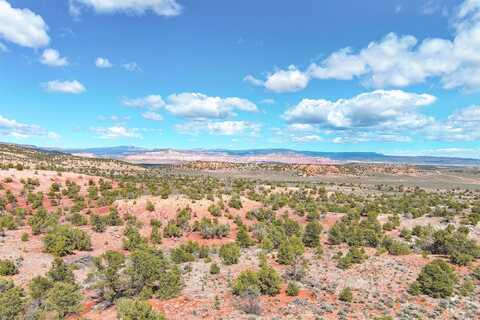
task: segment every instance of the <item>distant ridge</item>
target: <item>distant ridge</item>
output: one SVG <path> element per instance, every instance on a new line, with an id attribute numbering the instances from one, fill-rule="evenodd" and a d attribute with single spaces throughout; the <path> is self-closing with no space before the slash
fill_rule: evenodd
<path id="1" fill-rule="evenodd" d="M 480 166 L 480 159 L 453 157 L 419 156 L 398 156 L 386 155 L 375 152 L 332 152 L 310 151 L 300 151 L 280 148 L 235 150 L 223 149 L 196 149 L 184 150 L 169 148 L 145 148 L 133 146 L 113 146 L 110 147 L 63 149 L 57 148 L 38 148 L 44 150 L 62 152 L 77 155 L 88 155 L 105 158 L 111 158 L 140 163 L 166 163 L 192 161 L 254 162 L 307 163 L 353 163 L 351 162 L 398 164 L 450 166 Z"/>

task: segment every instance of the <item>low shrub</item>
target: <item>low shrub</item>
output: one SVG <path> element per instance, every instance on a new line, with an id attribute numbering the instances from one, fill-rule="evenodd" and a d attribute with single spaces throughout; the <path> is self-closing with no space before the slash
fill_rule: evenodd
<path id="1" fill-rule="evenodd" d="M 43 239 L 44 247 L 46 252 L 50 253 L 56 256 L 63 256 L 71 254 L 76 250 L 84 251 L 91 250 L 91 241 L 89 235 L 83 231 L 79 229 L 74 228 L 67 225 L 63 225 L 57 227 L 46 235 Z"/>

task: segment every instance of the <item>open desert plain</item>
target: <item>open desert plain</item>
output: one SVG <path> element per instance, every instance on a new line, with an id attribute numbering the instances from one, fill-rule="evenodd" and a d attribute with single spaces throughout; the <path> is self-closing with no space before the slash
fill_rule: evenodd
<path id="1" fill-rule="evenodd" d="M 18 313 L 29 319 L 59 317 L 70 319 L 116 319 L 123 308 L 135 308 L 159 318 L 176 319 L 477 319 L 480 312 L 480 170 L 473 168 L 376 165 L 320 165 L 314 170 L 288 164 L 258 165 L 191 163 L 180 165 L 139 166 L 115 160 L 84 158 L 5 144 L 1 149 L 0 192 L 1 205 L 0 266 L 2 286 L 0 313 L 1 319 L 14 319 Z M 153 316 L 144 316 L 125 319 L 149 319 Z"/>

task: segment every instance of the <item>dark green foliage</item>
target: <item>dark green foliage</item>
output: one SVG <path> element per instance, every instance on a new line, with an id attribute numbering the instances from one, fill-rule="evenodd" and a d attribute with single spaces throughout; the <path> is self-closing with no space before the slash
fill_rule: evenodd
<path id="1" fill-rule="evenodd" d="M 209 269 L 210 274 L 215 275 L 215 274 L 219 274 L 220 272 L 220 268 L 216 263 L 212 263 L 210 266 L 210 271 Z"/>
<path id="2" fill-rule="evenodd" d="M 131 283 L 135 285 L 128 290 L 135 296 L 144 292 L 152 292 L 153 296 L 158 298 L 165 299 L 173 297 L 179 294 L 183 284 L 180 270 L 159 252 L 149 249 L 137 250 L 133 252 L 129 258 L 130 263 L 126 271 Z"/>
<path id="3" fill-rule="evenodd" d="M 318 246 L 320 243 L 320 235 L 322 231 L 322 227 L 318 221 L 311 221 L 306 225 L 302 240 L 306 247 L 314 248 Z"/>
<path id="4" fill-rule="evenodd" d="M 183 232 L 189 229 L 189 222 L 192 216 L 191 209 L 187 207 L 179 211 L 175 220 L 169 220 L 163 231 L 163 236 L 166 238 L 175 238 L 183 236 Z"/>
<path id="5" fill-rule="evenodd" d="M 84 251 L 91 250 L 91 243 L 89 235 L 83 231 L 79 229 L 74 228 L 67 225 L 63 225 L 57 227 L 52 231 L 47 234 L 43 239 L 44 247 L 46 252 L 50 253 L 56 256 L 64 256 L 72 253 L 76 250 Z"/>
<path id="6" fill-rule="evenodd" d="M 78 312 L 80 308 L 83 297 L 80 292 L 79 287 L 75 284 L 63 282 L 55 282 L 52 288 L 48 292 L 45 302 L 48 310 L 51 310 L 56 312 L 61 319 L 66 315 Z"/>
<path id="7" fill-rule="evenodd" d="M 480 267 L 476 267 L 473 271 L 472 273 L 472 277 L 476 279 L 476 280 L 480 280 Z"/>
<path id="8" fill-rule="evenodd" d="M 73 225 L 78 226 L 82 226 L 87 224 L 88 222 L 86 217 L 80 213 L 79 212 L 75 212 L 70 215 L 69 220 Z"/>
<path id="9" fill-rule="evenodd" d="M 480 221 L 480 212 L 476 212 L 469 214 L 466 218 L 466 223 L 470 224 L 474 226 L 476 226 Z"/>
<path id="10" fill-rule="evenodd" d="M 294 236 L 281 243 L 278 249 L 277 262 L 281 264 L 290 265 L 294 263 L 297 259 L 303 256 L 305 249 L 302 241 L 298 237 Z"/>
<path id="11" fill-rule="evenodd" d="M 5 216 L 0 216 L 0 229 L 12 230 L 16 230 L 17 228 L 17 226 L 14 217 L 11 215 L 3 215 Z"/>
<path id="12" fill-rule="evenodd" d="M 259 283 L 260 292 L 265 295 L 273 296 L 279 293 L 281 284 L 281 279 L 276 270 L 269 266 L 264 264 L 257 273 L 257 276 Z"/>
<path id="13" fill-rule="evenodd" d="M 76 313 L 80 310 L 81 303 L 83 296 L 81 295 L 79 286 L 75 283 L 75 279 L 72 271 L 69 266 L 65 264 L 61 258 L 56 258 L 53 263 L 49 271 L 47 272 L 46 277 L 40 276 L 33 278 L 29 284 L 29 289 L 31 298 L 36 300 L 38 304 L 37 312 L 39 316 L 45 316 L 46 312 L 53 313 L 56 318 L 63 319 L 66 315 Z"/>
<path id="14" fill-rule="evenodd" d="M 279 248 L 280 245 L 285 242 L 288 241 L 288 238 L 285 231 L 281 226 L 277 225 L 273 225 L 268 227 L 268 232 L 267 237 L 272 241 L 274 248 Z"/>
<path id="15" fill-rule="evenodd" d="M 234 282 L 233 289 L 233 294 L 242 296 L 247 295 L 256 295 L 260 294 L 273 296 L 278 294 L 280 291 L 281 279 L 277 272 L 271 267 L 263 264 L 258 272 L 250 270 L 242 271 Z"/>
<path id="16" fill-rule="evenodd" d="M 98 257 L 94 257 L 94 262 L 97 271 L 93 275 L 96 281 L 93 288 L 98 289 L 100 293 L 100 297 L 106 301 L 111 302 L 126 294 L 127 286 L 127 280 L 123 277 L 122 273 L 124 270 L 126 261 L 125 256 L 121 253 L 113 251 L 108 251 Z"/>
<path id="17" fill-rule="evenodd" d="M 393 239 L 390 237 L 385 237 L 383 241 L 382 242 L 382 246 L 392 255 L 407 255 L 411 252 L 410 247 L 407 243 Z"/>
<path id="18" fill-rule="evenodd" d="M 348 287 L 347 287 L 343 289 L 342 290 L 339 295 L 339 300 L 345 302 L 349 303 L 352 302 L 353 298 L 353 295 L 351 289 Z"/>
<path id="19" fill-rule="evenodd" d="M 47 212 L 44 208 L 41 208 L 36 211 L 36 213 L 29 218 L 28 223 L 32 229 L 32 233 L 35 235 L 48 232 L 52 230 L 57 226 L 59 217 L 55 214 Z"/>
<path id="20" fill-rule="evenodd" d="M 224 264 L 228 265 L 237 264 L 239 260 L 240 254 L 240 247 L 235 243 L 229 243 L 231 244 L 226 244 L 222 245 L 220 249 L 219 254 Z"/>
<path id="21" fill-rule="evenodd" d="M 376 247 L 380 242 L 383 236 L 383 231 L 382 227 L 375 217 L 369 217 L 365 219 L 360 219 L 359 215 L 348 215 L 334 225 L 329 232 L 329 239 L 330 243 L 335 244 L 346 243 L 352 246 L 365 246 Z"/>
<path id="22" fill-rule="evenodd" d="M 389 231 L 393 230 L 399 226 L 400 224 L 400 217 L 398 214 L 394 214 L 389 216 L 388 217 L 388 221 L 383 225 L 383 229 Z"/>
<path id="23" fill-rule="evenodd" d="M 283 229 L 284 230 L 287 237 L 298 236 L 296 237 L 301 237 L 302 231 L 302 229 L 299 223 L 294 220 L 290 219 L 287 215 L 283 215 L 282 219 L 276 221 Z"/>
<path id="24" fill-rule="evenodd" d="M 178 226 L 174 220 L 169 220 L 167 224 L 164 229 L 163 233 L 164 237 L 169 238 L 177 237 L 181 237 L 183 234 L 183 233 L 182 229 Z"/>
<path id="25" fill-rule="evenodd" d="M 299 288 L 297 284 L 294 282 L 289 282 L 287 287 L 286 292 L 288 296 L 297 296 L 299 292 Z"/>
<path id="26" fill-rule="evenodd" d="M 27 197 L 27 202 L 31 205 L 33 209 L 41 208 L 43 203 L 43 193 L 41 192 L 34 193 L 32 192 L 28 192 Z"/>
<path id="27" fill-rule="evenodd" d="M 437 254 L 449 255 L 452 263 L 461 265 L 465 265 L 480 257 L 480 246 L 478 246 L 474 240 L 468 238 L 468 233 L 461 230 L 457 230 L 451 225 L 443 230 L 436 231 L 433 235 L 433 244 L 428 248 L 432 253 Z"/>
<path id="28" fill-rule="evenodd" d="M 16 264 L 12 261 L 11 260 L 1 259 L 0 262 L 0 276 L 9 276 L 14 275 L 18 273 L 18 268 Z"/>
<path id="29" fill-rule="evenodd" d="M 8 281 L 0 280 L 0 320 L 10 320 L 21 319 L 20 316 L 23 312 L 25 303 L 24 293 L 22 289 L 13 285 L 13 282 Z"/>
<path id="30" fill-rule="evenodd" d="M 220 217 L 221 215 L 221 211 L 220 207 L 214 204 L 213 204 L 208 207 L 208 210 L 212 216 L 216 217 Z"/>
<path id="31" fill-rule="evenodd" d="M 199 249 L 198 243 L 190 241 L 189 243 L 183 244 L 171 250 L 170 256 L 172 260 L 173 261 L 178 264 L 181 263 L 189 262 L 193 262 L 195 259 L 195 255 L 198 253 Z"/>
<path id="32" fill-rule="evenodd" d="M 145 298 L 156 297 L 156 298 L 165 299 L 173 297 L 179 294 L 183 285 L 180 270 L 167 258 L 161 252 L 148 248 L 135 250 L 127 259 L 123 254 L 116 252 L 108 251 L 94 260 L 96 271 L 91 275 L 95 282 L 93 287 L 99 291 L 101 298 L 107 301 L 112 302 L 122 297 L 132 297 L 141 296 Z"/>
<path id="33" fill-rule="evenodd" d="M 254 217 L 260 222 L 270 222 L 274 220 L 275 218 L 275 212 L 269 209 L 264 208 L 260 208 L 258 209 L 252 210 L 247 213 L 247 215 L 250 215 Z"/>
<path id="34" fill-rule="evenodd" d="M 459 289 L 459 294 L 463 296 L 470 296 L 474 293 L 475 289 L 475 284 L 472 280 L 468 279 L 465 279 L 461 285 Z"/>
<path id="35" fill-rule="evenodd" d="M 202 259 L 204 259 L 209 258 L 210 248 L 206 245 L 201 245 L 198 250 L 198 257 Z"/>
<path id="36" fill-rule="evenodd" d="M 90 216 L 90 224 L 91 224 L 94 231 L 99 233 L 103 233 L 106 229 L 107 226 L 106 219 L 98 215 L 94 214 Z"/>
<path id="37" fill-rule="evenodd" d="M 123 298 L 118 301 L 117 305 L 118 319 L 123 320 L 165 320 L 165 317 L 161 314 L 153 310 L 148 302 L 136 299 L 129 299 Z"/>
<path id="38" fill-rule="evenodd" d="M 247 227 L 242 226 L 240 227 L 239 227 L 236 238 L 236 241 L 240 247 L 245 248 L 249 247 L 253 245 L 254 245 L 254 241 L 250 236 L 246 228 Z"/>
<path id="39" fill-rule="evenodd" d="M 111 207 L 109 213 L 104 219 L 105 219 L 105 223 L 109 226 L 119 226 L 123 225 L 123 221 L 120 216 L 119 217 L 118 211 L 115 207 Z"/>
<path id="40" fill-rule="evenodd" d="M 160 189 L 159 193 L 162 199 L 168 199 L 169 195 L 171 194 L 171 190 L 170 186 L 166 185 L 165 185 Z"/>
<path id="41" fill-rule="evenodd" d="M 47 276 L 51 281 L 58 282 L 65 282 L 74 283 L 75 281 L 74 275 L 70 267 L 64 262 L 62 258 L 55 258 L 53 262 L 50 270 L 48 271 Z"/>
<path id="42" fill-rule="evenodd" d="M 127 225 L 124 231 L 123 246 L 126 250 L 132 251 L 136 249 L 145 248 L 147 245 L 147 239 L 141 236 L 139 231 L 135 226 L 131 225 Z"/>
<path id="43" fill-rule="evenodd" d="M 162 236 L 159 225 L 152 225 L 152 227 L 150 237 L 151 242 L 155 244 L 161 244 L 162 240 Z"/>
<path id="44" fill-rule="evenodd" d="M 93 184 L 91 184 L 88 189 L 88 197 L 92 200 L 98 200 L 98 188 Z"/>
<path id="45" fill-rule="evenodd" d="M 340 258 L 338 263 L 338 267 L 342 269 L 347 269 L 353 265 L 355 264 L 359 264 L 361 263 L 369 257 L 365 254 L 365 249 L 358 247 L 351 247 L 347 253 L 342 257 Z"/>
<path id="46" fill-rule="evenodd" d="M 153 203 L 151 201 L 147 201 L 146 207 L 145 209 L 150 212 L 151 212 L 155 211 L 155 207 Z"/>
<path id="47" fill-rule="evenodd" d="M 442 260 L 437 259 L 424 266 L 415 283 L 411 285 L 410 292 L 413 294 L 421 293 L 436 298 L 445 298 L 452 295 L 457 279 L 456 275 L 452 267 Z"/>
<path id="48" fill-rule="evenodd" d="M 412 237 L 412 233 L 411 230 L 407 229 L 406 230 L 405 228 L 400 230 L 400 237 L 401 237 L 407 241 L 410 241 Z"/>
<path id="49" fill-rule="evenodd" d="M 249 270 L 245 270 L 247 271 L 242 271 L 236 279 L 233 286 L 233 293 L 236 295 L 240 295 L 242 296 L 248 294 L 254 294 L 256 295 L 260 294 L 260 285 L 259 280 L 255 271 Z"/>
<path id="50" fill-rule="evenodd" d="M 52 287 L 54 283 L 47 278 L 41 276 L 37 276 L 30 281 L 29 286 L 30 295 L 32 299 L 44 299 L 46 296 L 48 292 Z"/>
<path id="51" fill-rule="evenodd" d="M 272 241 L 269 237 L 265 237 L 260 244 L 260 248 L 268 252 L 272 251 L 274 249 L 274 245 Z"/>
<path id="52" fill-rule="evenodd" d="M 212 220 L 207 218 L 203 218 L 198 222 L 194 223 L 194 231 L 199 231 L 202 237 L 202 238 L 206 239 L 221 238 L 228 236 L 230 232 L 230 228 L 228 224 L 220 224 L 216 219 Z"/>
<path id="53" fill-rule="evenodd" d="M 232 195 L 228 203 L 228 206 L 232 208 L 239 209 L 241 209 L 243 207 L 242 204 L 239 194 L 236 194 Z"/>
<path id="54" fill-rule="evenodd" d="M 183 230 L 187 230 L 189 227 L 189 222 L 191 219 L 191 209 L 188 207 L 181 209 L 180 211 L 177 215 L 175 222 L 178 227 Z"/>

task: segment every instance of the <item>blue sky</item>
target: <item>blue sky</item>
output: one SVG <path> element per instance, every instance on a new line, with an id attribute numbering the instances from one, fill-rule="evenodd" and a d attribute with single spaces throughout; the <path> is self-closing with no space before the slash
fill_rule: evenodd
<path id="1" fill-rule="evenodd" d="M 480 157 L 480 0 L 376 0 L 218 1 L 170 0 L 0 0 L 0 141 L 70 148 L 123 145 L 182 148 L 286 148 L 321 151 L 375 151 L 391 154 L 406 154 Z"/>

